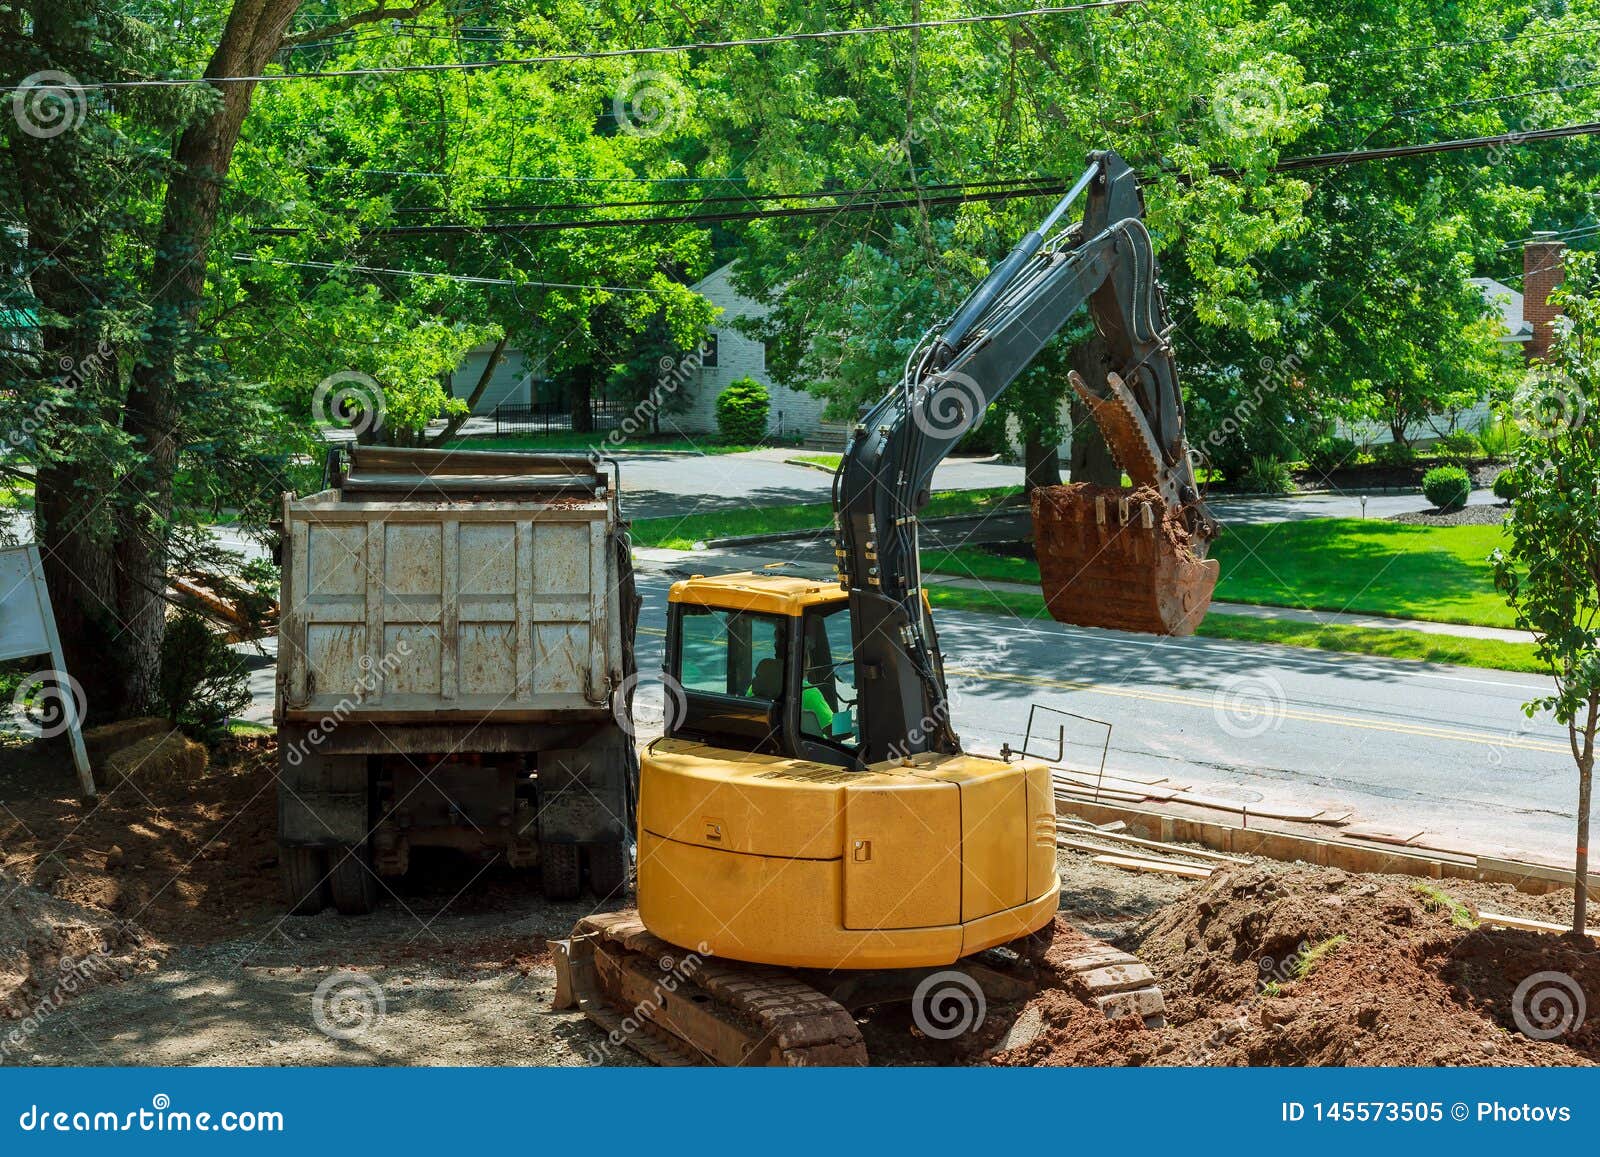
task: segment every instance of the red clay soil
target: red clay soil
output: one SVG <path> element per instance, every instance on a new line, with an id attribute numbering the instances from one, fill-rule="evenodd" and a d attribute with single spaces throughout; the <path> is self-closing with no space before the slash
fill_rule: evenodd
<path id="1" fill-rule="evenodd" d="M 1126 489 L 1084 483 L 1035 489 L 1032 498 L 1033 526 L 1043 594 L 1052 617 L 1061 622 L 1159 634 L 1191 635 L 1209 605 L 1217 577 L 1217 564 L 1199 559 L 1177 510 L 1170 509 L 1154 487 Z M 1145 528 L 1141 511 L 1147 503 L 1153 512 L 1153 526 Z M 1107 521 L 1099 522 L 1095 500 L 1103 498 Z M 1129 518 L 1125 524 L 1120 515 L 1123 500 L 1128 504 Z"/>
<path id="2" fill-rule="evenodd" d="M 1600 952 L 1595 944 L 1556 936 L 1458 925 L 1465 914 L 1423 893 L 1414 879 L 1271 866 L 1219 873 L 1195 892 L 1151 915 L 1128 947 L 1157 973 L 1168 1003 L 1168 1026 L 1149 1030 L 1133 1020 L 1109 1022 L 1082 1002 L 1069 977 L 1060 977 L 1030 1002 L 1048 1025 L 1038 1040 L 997 1057 L 994 1063 L 1017 1065 L 1586 1065 L 1600 1061 L 1600 1023 L 1592 1017 L 1551 1040 L 1534 1040 L 1520 1031 L 1512 994 L 1525 979 L 1541 973 L 1562 974 L 1585 995 L 1600 995 Z M 1560 995 L 1550 979 L 1534 982 L 1521 1019 L 1536 1032 L 1559 1023 Z M 1453 899 L 1527 911 L 1530 898 L 1484 885 L 1437 885 Z M 1555 893 L 1533 905 L 1555 919 L 1562 897 Z"/>

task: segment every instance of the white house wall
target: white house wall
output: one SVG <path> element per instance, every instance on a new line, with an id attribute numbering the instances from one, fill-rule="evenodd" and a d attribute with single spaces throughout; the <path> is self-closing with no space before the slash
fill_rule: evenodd
<path id="1" fill-rule="evenodd" d="M 729 279 L 732 263 L 716 270 L 692 288 L 723 311 L 710 327 L 718 338 L 718 365 L 700 369 L 684 386 L 690 403 L 681 411 L 660 416 L 663 433 L 675 429 L 691 436 L 716 433 L 715 401 L 722 391 L 738 378 L 749 377 L 767 386 L 770 398 L 768 433 L 772 436 L 802 436 L 818 428 L 824 408 L 824 400 L 805 391 L 796 391 L 773 383 L 767 373 L 764 343 L 750 339 L 731 324 L 737 318 L 761 318 L 768 311 L 756 302 L 736 292 Z"/>
<path id="2" fill-rule="evenodd" d="M 493 374 L 489 386 L 472 413 L 491 417 L 497 405 L 528 405 L 531 401 L 530 382 L 524 357 L 520 351 L 509 349 Z M 469 352 L 451 378 L 451 395 L 464 400 L 469 397 L 479 380 L 489 357 L 493 350 L 493 345 L 484 345 Z"/>

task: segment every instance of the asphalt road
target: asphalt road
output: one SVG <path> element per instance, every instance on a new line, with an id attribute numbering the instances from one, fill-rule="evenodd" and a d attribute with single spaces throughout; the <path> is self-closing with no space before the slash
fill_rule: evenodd
<path id="1" fill-rule="evenodd" d="M 1054 707 L 1112 725 L 1107 771 L 1160 776 L 1246 803 L 1266 801 L 1354 812 L 1355 821 L 1428 832 L 1432 843 L 1489 853 L 1557 860 L 1570 854 L 1575 819 L 1576 777 L 1563 730 L 1547 718 L 1528 721 L 1520 705 L 1545 689 L 1529 676 L 1215 640 L 1158 638 L 941 609 L 938 620 L 950 678 L 956 726 L 968 748 L 980 752 L 1023 746 L 1030 702 Z M 640 642 L 640 670 L 659 668 L 668 575 L 648 571 L 639 577 L 645 604 Z M 1068 719 L 1067 764 L 1098 768 L 1105 727 Z"/>

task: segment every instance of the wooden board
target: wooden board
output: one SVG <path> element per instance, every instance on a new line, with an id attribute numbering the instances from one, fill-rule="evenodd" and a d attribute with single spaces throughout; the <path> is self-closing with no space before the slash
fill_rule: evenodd
<path id="1" fill-rule="evenodd" d="M 1546 933 L 1562 934 L 1570 931 L 1570 925 L 1481 910 L 1475 914 L 1480 923 L 1490 924 L 1515 930 Z M 1588 932 L 1590 939 L 1600 939 L 1600 932 Z"/>
<path id="2" fill-rule="evenodd" d="M 1212 873 L 1212 869 L 1180 864 L 1112 854 L 1095 856 L 1093 862 L 1132 871 L 1172 874 L 1185 878 L 1198 880 L 1207 879 Z"/>

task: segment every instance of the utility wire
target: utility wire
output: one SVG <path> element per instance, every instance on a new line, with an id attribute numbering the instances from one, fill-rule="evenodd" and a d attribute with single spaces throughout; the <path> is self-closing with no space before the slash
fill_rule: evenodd
<path id="1" fill-rule="evenodd" d="M 634 57 L 666 55 L 793 42 L 818 41 L 939 28 L 1005 22 L 1035 17 L 1138 6 L 1145 0 L 1089 0 L 1075 5 L 1040 7 L 1016 11 L 807 32 L 784 33 L 750 38 L 694 42 L 673 45 L 569 52 L 527 57 L 336 70 L 213 77 L 154 78 L 45 86 L 54 91 L 77 91 L 276 82 L 280 81 L 483 70 L 496 67 L 527 66 Z M 23 85 L 0 86 L 0 92 L 23 90 Z"/>
<path id="2" fill-rule="evenodd" d="M 231 257 L 235 262 L 357 272 L 371 274 L 438 279 L 467 284 L 519 288 L 537 288 L 589 290 L 623 293 L 662 293 L 667 291 L 642 287 L 625 287 L 599 284 L 563 283 L 540 281 L 524 281 L 447 273 L 313 261 L 299 261 L 266 257 L 235 252 Z"/>
<path id="3" fill-rule="evenodd" d="M 571 229 L 671 225 L 697 225 L 791 217 L 805 217 L 1057 195 L 1065 191 L 1068 183 L 1058 178 L 1041 177 L 1036 184 L 1021 188 L 949 192 L 927 197 L 889 197 L 846 205 L 808 206 L 663 216 L 598 218 L 580 220 L 386 226 L 367 230 L 367 236 L 421 236 L 439 234 L 509 234 Z M 1566 126 L 1461 139 L 1288 158 L 1269 167 L 1272 173 L 1293 173 L 1364 163 L 1492 147 L 1519 147 L 1527 144 L 1600 133 L 1600 120 Z M 258 226 L 250 232 L 266 236 L 293 236 L 307 232 L 303 227 Z M 1213 175 L 1229 175 L 1236 172 L 1226 166 L 1213 165 Z M 1189 183 L 1187 174 L 1174 174 L 1180 183 Z M 882 190 L 887 195 L 898 190 Z"/>

